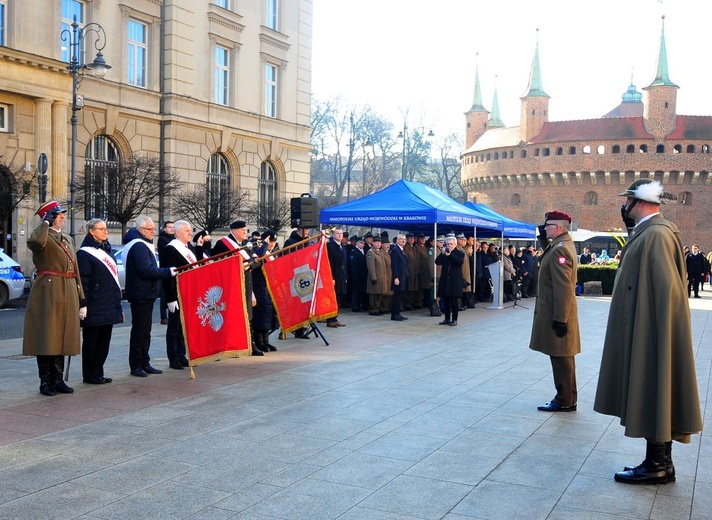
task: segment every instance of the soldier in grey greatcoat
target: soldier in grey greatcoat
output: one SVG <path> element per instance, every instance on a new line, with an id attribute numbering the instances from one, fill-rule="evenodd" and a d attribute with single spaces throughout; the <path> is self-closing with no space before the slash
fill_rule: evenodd
<path id="1" fill-rule="evenodd" d="M 667 199 L 661 184 L 650 179 L 638 179 L 621 195 L 627 198 L 621 210 L 630 235 L 623 250 L 614 285 L 594 407 L 596 412 L 619 417 L 627 437 L 646 438 L 646 458 L 636 467 L 628 466 L 614 475 L 616 481 L 637 484 L 663 484 L 675 480 L 675 469 L 671 458 L 672 440 L 689 444 L 691 435 L 702 431 L 702 423 L 691 334 L 690 312 L 686 287 L 686 270 L 684 254 L 677 227 L 660 214 L 660 204 Z"/>
<path id="2" fill-rule="evenodd" d="M 367 288 L 367 292 L 369 296 L 369 315 L 374 316 L 379 316 L 384 314 L 382 301 L 385 293 L 388 292 L 390 284 L 390 278 L 387 273 L 390 269 L 390 262 L 386 263 L 387 254 L 382 248 L 382 241 L 380 236 L 374 236 L 372 246 L 366 254 L 367 267 L 368 273 Z"/>

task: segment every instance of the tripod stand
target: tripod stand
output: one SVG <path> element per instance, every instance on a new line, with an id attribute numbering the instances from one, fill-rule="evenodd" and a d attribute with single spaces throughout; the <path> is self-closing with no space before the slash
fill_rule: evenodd
<path id="1" fill-rule="evenodd" d="M 512 305 L 507 306 L 504 308 L 511 308 L 520 307 L 526 310 L 530 308 L 517 303 L 521 298 L 521 280 L 517 279 L 519 280 L 514 281 L 516 289 L 511 296 L 513 296 L 513 301 Z"/>
<path id="2" fill-rule="evenodd" d="M 311 322 L 307 327 L 303 337 L 307 338 L 313 333 L 317 337 L 321 337 L 325 345 L 325 346 L 329 346 L 329 342 L 325 337 L 320 329 L 315 322 Z"/>

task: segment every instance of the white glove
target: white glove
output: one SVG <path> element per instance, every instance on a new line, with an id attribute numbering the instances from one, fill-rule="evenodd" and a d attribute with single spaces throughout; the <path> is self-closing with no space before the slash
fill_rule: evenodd
<path id="1" fill-rule="evenodd" d="M 84 320 L 86 318 L 87 314 L 87 308 L 86 306 L 79 308 L 79 316 L 80 320 Z"/>
<path id="2" fill-rule="evenodd" d="M 176 301 L 172 301 L 174 302 L 168 302 L 167 305 L 168 310 L 172 313 L 176 312 L 179 308 L 178 302 Z"/>
<path id="3" fill-rule="evenodd" d="M 175 277 L 177 273 L 177 269 L 175 267 L 171 267 L 170 269 L 172 278 L 173 277 Z"/>

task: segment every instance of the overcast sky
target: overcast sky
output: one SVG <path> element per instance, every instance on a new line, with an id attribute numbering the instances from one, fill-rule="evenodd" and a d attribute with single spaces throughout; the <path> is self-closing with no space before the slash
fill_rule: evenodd
<path id="1" fill-rule="evenodd" d="M 476 64 L 479 70 L 484 106 L 490 111 L 496 82 L 501 116 L 506 126 L 519 125 L 520 98 L 525 92 L 538 33 L 543 88 L 550 96 L 549 120 L 596 119 L 618 105 L 632 78 L 640 92 L 654 77 L 660 42 L 662 14 L 665 18 L 665 31 L 670 79 L 678 85 L 678 114 L 712 115 L 712 1 L 706 0 L 609 0 L 314 0 L 312 86 L 315 99 L 326 99 L 338 96 L 350 105 L 368 105 L 400 127 L 407 112 L 410 128 L 419 125 L 433 127 L 439 136 L 454 132 L 464 134 L 464 113 L 472 105 Z"/>

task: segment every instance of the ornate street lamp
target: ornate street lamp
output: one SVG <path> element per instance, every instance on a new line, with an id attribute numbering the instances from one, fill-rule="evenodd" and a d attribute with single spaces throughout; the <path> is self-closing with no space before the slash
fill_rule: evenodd
<path id="1" fill-rule="evenodd" d="M 76 185 L 76 168 L 77 112 L 83 108 L 84 104 L 83 96 L 76 94 L 86 71 L 90 70 L 91 74 L 99 78 L 104 78 L 107 70 L 111 68 L 106 62 L 101 51 L 103 50 L 106 44 L 106 34 L 102 26 L 97 23 L 90 23 L 80 28 L 75 15 L 70 28 L 63 30 L 61 34 L 61 40 L 69 43 L 69 63 L 66 67 L 73 79 L 72 91 L 71 142 L 71 168 L 70 191 L 70 237 L 75 238 L 75 207 Z M 84 46 L 86 37 L 92 34 L 96 35 L 93 44 L 97 52 L 96 56 L 92 62 L 87 64 L 85 60 Z"/>
<path id="2" fill-rule="evenodd" d="M 402 161 L 401 176 L 404 181 L 406 177 L 407 149 L 408 130 L 407 121 L 404 122 L 403 130 L 398 134 L 397 138 L 403 140 L 402 151 Z M 427 137 L 432 139 L 435 135 L 431 129 L 427 131 Z M 425 132 L 425 127 L 419 127 L 415 129 L 416 131 L 420 130 Z"/>

